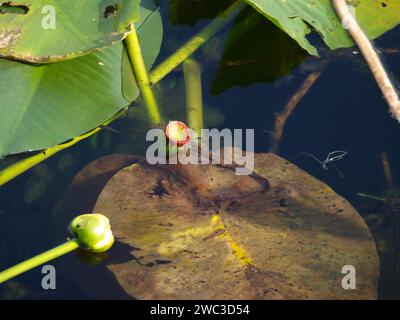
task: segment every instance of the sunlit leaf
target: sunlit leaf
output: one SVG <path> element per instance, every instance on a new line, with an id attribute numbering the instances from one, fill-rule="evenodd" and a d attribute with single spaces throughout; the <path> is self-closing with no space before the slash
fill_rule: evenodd
<path id="1" fill-rule="evenodd" d="M 86 54 L 92 51 L 107 47 L 123 39 L 129 31 L 133 22 L 139 20 L 139 0 L 87 0 L 83 1 L 59 0 L 25 0 L 16 2 L 4 2 L 0 8 L 0 56 L 26 61 L 38 63 L 59 61 L 69 59 Z"/>
<path id="2" fill-rule="evenodd" d="M 2 98 L 0 105 L 0 156 L 28 151 L 48 148 L 80 135 L 102 124 L 120 110 L 138 97 L 139 91 L 125 50 L 121 42 L 100 52 L 93 53 L 74 59 L 50 64 L 34 65 L 22 63 L 5 59 L 0 59 L 0 94 Z M 138 32 L 143 46 L 143 54 L 148 66 L 152 65 L 160 49 L 162 36 L 162 27 L 161 18 L 152 1 L 146 0 L 143 4 L 143 16 L 141 22 L 137 23 Z M 147 35 L 152 31 L 152 37 Z"/>
<path id="3" fill-rule="evenodd" d="M 299 43 L 299 45 L 305 49 L 311 54 L 317 54 L 317 50 L 308 40 L 306 36 L 313 30 L 319 33 L 328 47 L 332 49 L 344 47 L 350 47 L 354 45 L 346 30 L 337 16 L 330 0 L 244 0 L 278 26 Z M 400 2 L 395 0 L 383 0 L 379 1 L 365 0 L 360 0 L 356 1 L 350 1 L 353 5 L 353 10 L 360 25 L 371 39 L 375 38 L 392 29 L 400 23 Z"/>
<path id="4" fill-rule="evenodd" d="M 86 132 L 102 123 L 128 104 L 122 94 L 121 87 L 122 83 L 121 66 L 123 47 L 122 43 L 106 49 L 100 53 L 95 53 L 71 60 L 47 65 L 30 65 L 4 59 L 0 59 L 0 94 L 2 98 L 0 108 L 2 116 L 0 120 L 0 156 L 31 150 L 40 150 L 57 144 Z"/>

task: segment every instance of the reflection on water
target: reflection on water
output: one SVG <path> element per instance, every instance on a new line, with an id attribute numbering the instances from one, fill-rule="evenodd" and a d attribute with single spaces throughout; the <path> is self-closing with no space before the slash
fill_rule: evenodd
<path id="1" fill-rule="evenodd" d="M 396 197 L 392 196 L 391 201 L 386 203 L 358 196 L 357 193 L 384 196 L 388 189 L 382 164 L 382 153 L 387 154 L 391 166 L 395 190 L 400 182 L 400 157 L 398 145 L 400 138 L 400 125 L 390 118 L 383 98 L 359 54 L 350 49 L 329 57 L 329 62 L 320 77 L 289 119 L 280 144 L 280 155 L 288 159 L 305 152 L 323 160 L 331 151 L 342 150 L 348 152 L 347 156 L 335 163 L 343 174 L 342 177 L 335 169 L 326 170 L 317 162 L 309 157 L 297 157 L 294 162 L 309 173 L 328 184 L 352 203 L 360 212 L 373 230 L 381 257 L 380 298 L 400 298 L 400 274 L 396 274 L 393 226 L 393 216 L 399 213 Z M 276 112 L 280 111 L 309 74 L 319 68 L 320 60 L 313 58 L 305 58 L 303 52 L 291 50 L 292 43 L 269 25 L 263 24 L 240 32 L 227 28 L 195 54 L 202 65 L 206 126 L 221 128 L 254 128 L 256 135 L 256 152 L 267 152 L 269 145 Z M 60 233 L 63 228 L 53 214 L 55 205 L 72 178 L 85 164 L 104 155 L 117 153 L 140 154 L 144 152 L 144 139 L 147 126 L 143 109 L 137 102 L 128 115 L 110 126 L 123 134 L 107 130 L 80 144 L 59 154 L 0 189 L 0 270 L 63 241 L 65 234 Z M 44 292 L 40 286 L 40 269 L 35 269 L 0 288 L 1 298 L 92 298 L 101 296 L 84 294 L 76 284 L 60 282 L 55 292 Z M 177 69 L 157 86 L 155 90 L 165 115 L 174 120 L 184 120 L 184 89 L 181 69 Z M 168 18 L 168 1 L 161 1 L 165 27 L 165 38 L 159 62 L 208 22 L 192 19 L 184 22 L 195 25 L 172 25 Z M 398 71 L 400 55 L 400 27 L 375 42 L 378 48 L 384 48 L 383 59 L 394 79 L 400 79 Z M 52 263 L 62 273 L 69 272 L 62 267 L 73 264 L 83 273 L 95 272 L 96 268 L 104 268 L 104 261 L 94 265 L 81 263 L 88 260 L 76 254 L 71 254 Z M 273 46 L 265 39 L 260 39 L 254 29 L 265 28 L 269 30 L 271 38 L 276 40 Z M 126 252 L 122 249 L 112 251 L 110 259 L 122 259 Z M 247 39 L 240 44 L 251 49 L 240 51 L 232 38 Z M 276 51 L 281 56 L 287 54 L 284 61 L 273 60 Z M 116 290 L 114 298 L 128 298 Z M 245 20 L 248 13 L 243 13 L 235 23 Z M 5 166 L 6 158 L 1 165 Z"/>

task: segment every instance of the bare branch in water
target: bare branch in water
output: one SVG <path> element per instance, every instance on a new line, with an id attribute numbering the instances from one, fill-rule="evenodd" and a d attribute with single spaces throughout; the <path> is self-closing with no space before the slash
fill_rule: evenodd
<path id="1" fill-rule="evenodd" d="M 392 172 L 387 153 L 382 153 L 381 156 L 382 165 L 386 181 L 389 194 L 393 194 L 394 188 L 394 184 Z"/>
<path id="2" fill-rule="evenodd" d="M 287 121 L 290 116 L 299 103 L 309 91 L 321 75 L 323 70 L 327 64 L 327 61 L 324 61 L 319 69 L 308 76 L 301 87 L 291 98 L 286 105 L 282 112 L 276 115 L 274 130 L 272 136 L 272 140 L 270 144 L 269 152 L 278 154 L 279 145 Z"/>

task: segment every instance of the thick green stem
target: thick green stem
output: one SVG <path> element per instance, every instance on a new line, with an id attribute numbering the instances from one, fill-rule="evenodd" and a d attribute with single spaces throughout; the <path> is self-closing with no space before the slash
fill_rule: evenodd
<path id="1" fill-rule="evenodd" d="M 187 119 L 189 127 L 195 130 L 197 134 L 201 135 L 201 129 L 203 129 L 203 106 L 202 91 L 201 70 L 200 65 L 193 59 L 187 59 L 183 64 L 185 87 L 186 99 Z"/>
<path id="2" fill-rule="evenodd" d="M 0 273 L 0 283 L 2 283 L 25 272 L 73 251 L 81 247 L 91 252 L 104 252 L 110 249 L 114 242 L 115 238 L 112 233 L 109 220 L 106 216 L 99 214 L 82 214 L 73 219 L 69 226 L 69 230 L 76 238 L 70 240 L 65 243 L 45 252 L 20 263 L 1 272 Z"/>
<path id="3" fill-rule="evenodd" d="M 0 186 L 5 184 L 40 163 L 61 151 L 77 144 L 77 143 L 90 137 L 102 130 L 100 126 L 87 133 L 77 137 L 67 142 L 45 150 L 44 151 L 24 159 L 13 164 L 0 171 Z M 127 112 L 126 107 L 103 125 L 107 125 L 120 117 Z"/>
<path id="4" fill-rule="evenodd" d="M 150 83 L 153 85 L 157 83 L 189 57 L 200 47 L 212 37 L 234 18 L 237 12 L 243 8 L 246 4 L 241 0 L 235 2 L 219 16 L 215 19 L 195 36 L 157 67 L 150 73 Z"/>
<path id="5" fill-rule="evenodd" d="M 140 89 L 149 114 L 151 125 L 157 125 L 161 123 L 161 117 L 157 103 L 156 99 L 150 85 L 149 78 L 144 61 L 142 53 L 138 36 L 135 27 L 133 26 L 131 31 L 125 40 L 125 42 L 128 53 L 135 76 Z"/>
<path id="6" fill-rule="evenodd" d="M 73 239 L 57 247 L 29 259 L 10 268 L 0 272 L 0 283 L 2 283 L 21 274 L 38 266 L 46 263 L 61 256 L 73 251 L 79 248 L 79 242 L 77 239 Z"/>

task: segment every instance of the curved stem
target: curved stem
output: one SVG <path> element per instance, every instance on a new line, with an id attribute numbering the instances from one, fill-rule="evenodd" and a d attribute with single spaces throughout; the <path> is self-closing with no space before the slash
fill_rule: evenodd
<path id="1" fill-rule="evenodd" d="M 381 160 L 385 178 L 386 180 L 388 191 L 388 192 L 392 197 L 394 193 L 394 183 L 393 176 L 389 160 L 388 154 L 384 152 L 384 153 L 381 154 Z"/>
<path id="2" fill-rule="evenodd" d="M 79 247 L 79 242 L 77 239 L 73 239 L 65 243 L 50 250 L 38 255 L 18 264 L 5 270 L 0 273 L 0 283 L 4 282 L 38 266 L 46 263 L 59 257 L 75 250 Z"/>
<path id="3" fill-rule="evenodd" d="M 213 36 L 235 17 L 236 13 L 246 5 L 243 1 L 237 0 L 227 9 L 202 30 L 156 68 L 150 73 L 150 83 L 153 85 L 157 83 L 161 80 L 173 70 L 181 64 Z"/>
<path id="4" fill-rule="evenodd" d="M 156 99 L 150 85 L 149 78 L 144 61 L 142 53 L 138 36 L 135 27 L 133 26 L 131 31 L 125 40 L 125 42 L 133 70 L 147 108 L 150 119 L 151 125 L 157 125 L 161 123 L 161 117 L 157 103 Z"/>
<path id="5" fill-rule="evenodd" d="M 320 68 L 316 71 L 310 74 L 306 79 L 299 90 L 293 95 L 284 108 L 280 113 L 276 115 L 272 137 L 271 144 L 270 142 L 269 152 L 273 153 L 278 154 L 279 149 L 279 145 L 288 119 L 291 115 L 297 106 L 302 100 L 304 97 L 310 90 L 321 75 L 327 63 L 328 62 L 323 62 Z"/>
<path id="6" fill-rule="evenodd" d="M 88 132 L 67 142 L 45 150 L 44 151 L 24 159 L 13 164 L 0 171 L 0 186 L 5 184 L 40 163 L 61 151 L 77 144 L 77 143 L 90 137 L 101 131 L 102 129 L 100 126 Z M 128 110 L 125 108 L 105 123 L 102 125 L 106 125 L 121 117 Z"/>

